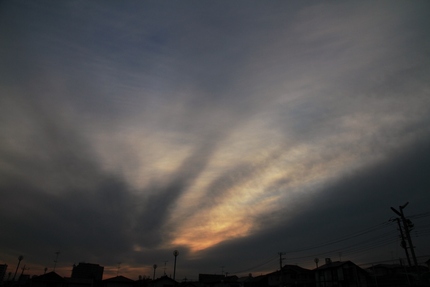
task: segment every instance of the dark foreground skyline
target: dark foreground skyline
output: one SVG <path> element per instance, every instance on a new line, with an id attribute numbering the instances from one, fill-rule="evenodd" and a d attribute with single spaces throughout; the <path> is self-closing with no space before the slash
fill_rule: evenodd
<path id="1" fill-rule="evenodd" d="M 232 1 L 120 2 L 114 1 L 17 1 L 0 1 L 0 260 L 13 266 L 19 255 L 24 255 L 25 263 L 40 275 L 44 267 L 52 268 L 55 252 L 60 251 L 57 268 L 65 276 L 75 262 L 98 262 L 114 273 L 120 261 L 123 274 L 151 274 L 152 265 L 164 266 L 164 260 L 172 273 L 173 250 L 179 250 L 177 276 L 225 271 L 233 273 L 263 272 L 277 268 L 278 252 L 287 252 L 285 263 L 312 267 L 315 256 L 348 259 L 359 264 L 404 257 L 394 223 L 388 223 L 395 215 L 390 208 L 410 202 L 404 213 L 411 217 L 428 212 L 430 197 L 430 81 L 430 29 L 430 2 L 378 1 L 342 2 L 298 1 L 276 2 Z M 413 236 L 419 256 L 430 255 L 426 219 L 418 218 Z M 322 245 L 351 235 L 340 245 Z M 353 235 L 367 229 L 366 237 Z"/>
<path id="2" fill-rule="evenodd" d="M 245 262 L 236 271 L 232 272 L 228 265 L 217 266 L 216 263 L 198 269 L 199 273 L 233 275 L 245 277 L 251 273 L 255 276 L 267 274 L 280 269 L 280 266 L 289 265 L 296 265 L 311 270 L 325 264 L 326 260 L 347 262 L 354 258 L 360 261 L 353 262 L 365 269 L 378 264 L 400 264 L 413 269 L 416 263 L 420 266 L 425 266 L 430 258 L 429 254 L 425 253 L 430 232 L 428 221 L 430 212 L 412 215 L 404 218 L 403 224 L 401 214 L 396 214 L 389 220 L 352 233 L 343 235 L 324 242 L 316 242 L 311 246 L 298 245 L 286 251 L 279 252 L 268 260 L 259 259 L 260 264 L 251 266 Z M 119 262 L 114 266 L 102 266 L 103 279 L 111 278 L 120 275 L 128 277 L 134 280 L 138 278 L 158 278 L 165 276 L 172 278 L 175 273 L 175 260 L 171 258 L 165 258 L 165 260 L 156 262 L 155 273 L 154 265 L 135 268 L 130 268 L 127 262 Z M 29 265 L 25 257 L 21 255 L 17 257 L 18 265 L 9 264 L 5 279 L 13 280 L 13 276 L 17 280 L 21 274 L 40 275 L 54 271 L 64 277 L 70 277 L 77 262 L 67 264 L 60 258 L 68 258 L 69 254 L 56 251 L 51 266 L 45 266 Z M 190 264 L 186 254 L 184 258 L 179 257 L 181 263 L 177 268 L 180 277 L 175 277 L 178 282 L 185 278 L 196 281 L 197 274 L 192 274 L 192 270 L 182 267 Z M 379 249 L 388 247 L 392 248 L 390 258 L 378 258 L 370 255 Z M 402 234 L 408 253 L 403 249 L 399 253 L 399 248 L 402 244 Z M 408 204 L 393 208 L 397 211 L 404 211 Z M 409 246 L 408 236 L 414 247 L 413 252 Z M 83 261 L 78 264 L 89 263 L 99 265 L 100 262 L 87 262 Z M 178 257 L 180 253 L 173 251 L 171 257 Z M 363 258 L 373 258 L 373 261 L 363 261 Z M 33 258 L 33 262 L 47 261 Z M 202 258 L 202 262 L 207 261 Z"/>

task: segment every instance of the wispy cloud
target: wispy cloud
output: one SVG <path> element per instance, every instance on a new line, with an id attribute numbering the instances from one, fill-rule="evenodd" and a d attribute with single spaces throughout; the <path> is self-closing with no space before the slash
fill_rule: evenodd
<path id="1" fill-rule="evenodd" d="M 249 248 L 261 247 L 258 259 L 285 246 L 285 236 L 301 223 L 319 231 L 324 222 L 317 216 L 323 212 L 330 218 L 343 217 L 359 222 L 358 216 L 353 214 L 363 204 L 375 208 L 369 214 L 381 216 L 375 201 L 388 198 L 396 184 L 404 187 L 408 179 L 420 181 L 411 185 L 413 197 L 419 199 L 428 183 L 418 175 L 409 178 L 401 163 L 407 163 L 416 171 L 427 166 L 413 150 L 426 141 L 429 133 L 429 58 L 425 50 L 429 37 L 422 23 L 427 23 L 421 4 L 354 3 L 276 4 L 250 6 L 242 3 L 175 3 L 171 5 L 94 3 L 78 2 L 50 5 L 18 2 L 4 6 L 11 16 L 4 17 L 0 35 L 7 43 L 1 47 L 0 84 L 1 180 L 2 200 L 0 204 L 1 229 L 10 231 L 0 244 L 8 248 L 0 251 L 7 258 L 24 251 L 41 257 L 57 248 L 68 250 L 68 261 L 93 260 L 111 266 L 127 258 L 123 268 L 131 270 L 137 265 L 148 267 L 180 246 L 182 256 L 189 258 L 189 268 L 198 268 L 195 260 L 221 260 L 219 249 L 245 254 Z M 392 201 L 405 199 L 406 195 L 397 188 Z M 294 244 L 313 232 L 304 230 Z M 428 155 L 421 146 L 422 160 Z"/>

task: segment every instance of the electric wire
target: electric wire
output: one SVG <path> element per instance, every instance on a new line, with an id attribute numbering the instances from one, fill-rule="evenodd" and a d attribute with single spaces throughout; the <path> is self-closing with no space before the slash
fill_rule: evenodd
<path id="1" fill-rule="evenodd" d="M 311 258 L 316 258 L 319 256 L 336 253 L 349 256 L 368 252 L 371 250 L 392 244 L 400 242 L 398 231 L 398 228 L 382 233 L 379 233 L 389 227 L 393 229 L 394 222 L 390 221 L 388 222 L 383 222 L 355 232 L 322 243 L 283 252 L 286 255 L 291 254 L 303 253 L 305 252 L 309 254 L 285 258 L 289 261 L 296 260 L 303 260 Z M 260 268 L 279 259 L 278 255 L 271 258 L 259 264 L 233 273 L 236 274 L 247 272 Z M 430 234 L 430 224 L 419 225 L 419 232 L 414 229 L 417 233 L 417 236 L 426 236 Z M 346 243 L 347 245 L 339 247 L 326 251 L 311 253 L 306 252 L 311 250 L 319 249 L 341 243 Z M 408 219 L 413 219 L 418 221 L 426 217 L 430 216 L 430 212 L 408 216 Z M 355 242 L 351 242 L 369 234 L 373 234 L 373 236 Z M 392 259 L 387 261 L 392 261 Z"/>
<path id="2" fill-rule="evenodd" d="M 382 227 L 386 227 L 390 223 L 386 222 L 384 222 L 365 229 L 348 235 L 346 235 L 334 240 L 326 242 L 322 244 L 312 246 L 308 247 L 285 252 L 287 254 L 295 253 L 300 252 L 316 249 L 327 246 L 346 241 L 352 238 L 355 238 L 362 235 L 367 234 L 371 232 L 379 229 Z"/>
<path id="3" fill-rule="evenodd" d="M 251 271 L 266 265 L 274 261 L 275 260 L 279 259 L 278 258 L 276 255 L 275 257 L 273 257 L 266 261 L 262 263 L 249 268 L 234 272 L 231 274 L 238 274 Z"/>

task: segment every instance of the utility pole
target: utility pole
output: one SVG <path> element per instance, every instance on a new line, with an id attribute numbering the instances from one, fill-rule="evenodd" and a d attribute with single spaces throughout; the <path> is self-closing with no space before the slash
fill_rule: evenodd
<path id="1" fill-rule="evenodd" d="M 413 226 L 412 222 L 410 220 L 406 219 L 404 215 L 403 210 L 409 203 L 410 202 L 406 202 L 403 206 L 399 206 L 399 210 L 398 212 L 395 208 L 391 207 L 392 211 L 399 215 L 403 224 L 403 229 L 405 233 L 406 238 L 408 242 L 409 248 L 411 252 L 412 258 L 414 262 L 415 267 L 418 268 L 417 260 L 416 257 L 413 244 L 412 245 L 412 240 L 410 235 L 410 231 Z M 405 251 L 407 248 L 406 246 Z"/>
<path id="2" fill-rule="evenodd" d="M 401 242 L 401 246 L 405 251 L 405 252 L 407 259 L 409 267 L 411 267 L 411 263 L 407 246 L 405 239 L 405 238 L 402 227 L 401 226 L 400 219 L 398 218 L 396 218 L 391 221 L 395 221 L 394 220 L 397 222 L 399 231 L 400 231 Z"/>
<path id="3" fill-rule="evenodd" d="M 25 270 L 29 270 L 31 268 L 26 268 L 26 265 L 25 265 L 21 268 L 22 270 L 20 277 L 22 277 L 24 273 Z"/>
<path id="4" fill-rule="evenodd" d="M 283 252 L 278 252 L 279 257 L 280 271 L 282 270 L 282 265 L 283 265 L 282 263 L 285 258 L 281 257 L 287 253 Z"/>
<path id="5" fill-rule="evenodd" d="M 15 281 L 15 278 L 19 267 L 20 263 L 23 259 L 24 258 L 21 254 L 18 258 L 18 264 L 16 268 L 16 270 L 13 277 L 12 281 Z"/>

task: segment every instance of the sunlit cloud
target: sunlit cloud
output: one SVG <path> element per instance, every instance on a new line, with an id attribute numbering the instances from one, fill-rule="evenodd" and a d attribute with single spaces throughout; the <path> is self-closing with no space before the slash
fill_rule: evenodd
<path id="1" fill-rule="evenodd" d="M 146 3 L 113 5 L 78 2 L 50 5 L 29 3 L 9 4 L 0 16 L 10 29 L 0 29 L 0 35 L 6 44 L 0 47 L 0 110 L 0 187 L 3 192 L 1 201 L 2 229 L 9 231 L 0 245 L 12 251 L 0 250 L 0 255 L 9 258 L 21 249 L 42 256 L 57 244 L 63 246 L 67 264 L 82 260 L 105 261 L 109 276 L 116 274 L 115 264 L 122 261 L 120 274 L 152 273 L 151 266 L 164 260 L 176 249 L 193 260 L 221 256 L 218 248 L 231 248 L 242 243 L 257 244 L 263 251 L 284 246 L 284 232 L 301 220 L 313 230 L 321 227 L 305 220 L 323 211 L 335 218 L 340 203 L 326 197 L 341 194 L 349 200 L 345 208 L 355 209 L 354 202 L 376 203 L 377 199 L 360 197 L 365 191 L 352 191 L 359 181 L 379 184 L 379 177 L 369 173 L 377 166 L 388 174 L 393 161 L 396 178 L 402 178 L 402 165 L 396 159 L 398 151 L 408 152 L 426 141 L 429 134 L 429 59 L 425 49 L 430 38 L 422 23 L 428 23 L 423 7 L 398 3 L 278 3 L 245 5 L 238 3 L 189 4 L 181 1 L 170 6 Z M 398 191 L 394 199 L 401 200 L 410 195 Z M 417 170 L 423 164 L 416 159 L 411 165 Z M 392 189 L 389 182 L 380 180 L 387 189 Z M 25 210 L 31 219 L 23 217 L 19 210 Z M 30 245 L 24 238 L 33 238 Z M 310 236 L 307 229 L 302 237 Z"/>

